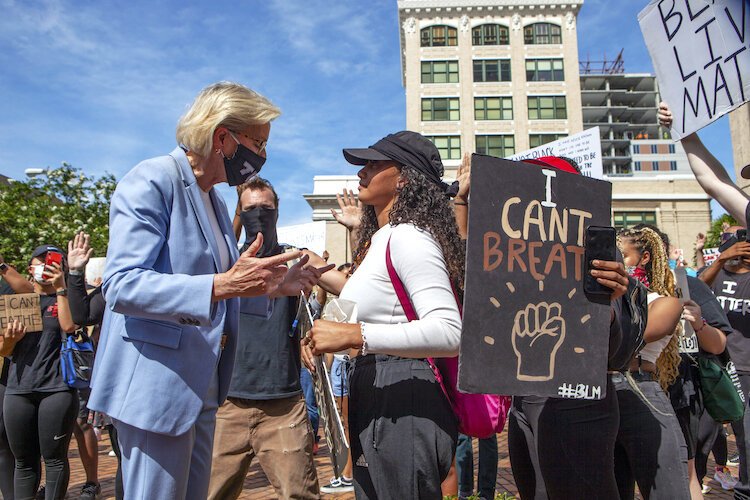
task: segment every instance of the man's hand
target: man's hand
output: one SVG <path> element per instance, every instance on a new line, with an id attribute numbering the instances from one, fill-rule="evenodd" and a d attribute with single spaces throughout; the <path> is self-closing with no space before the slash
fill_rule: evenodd
<path id="1" fill-rule="evenodd" d="M 746 259 L 750 259 L 750 242 L 743 241 L 745 242 L 739 242 L 733 245 L 727 249 L 719 255 L 718 259 L 722 264 L 730 260 L 737 258 Z"/>
<path id="2" fill-rule="evenodd" d="M 16 320 L 14 320 L 8 324 L 0 339 L 0 356 L 7 357 L 11 354 L 15 346 L 26 334 L 26 326 L 22 323 Z"/>
<path id="3" fill-rule="evenodd" d="M 663 101 L 659 103 L 658 113 L 657 113 L 659 124 L 667 129 L 671 129 L 673 121 L 673 116 L 670 110 L 668 105 Z"/>
<path id="4" fill-rule="evenodd" d="M 698 233 L 696 237 L 695 243 L 695 247 L 696 251 L 701 251 L 704 249 L 706 240 L 706 235 L 702 233 Z"/>
<path id="5" fill-rule="evenodd" d="M 290 252 L 266 258 L 259 258 L 255 257 L 264 242 L 262 234 L 258 233 L 256 239 L 227 272 L 214 275 L 214 284 L 212 300 L 216 301 L 236 297 L 253 297 L 267 295 L 276 290 L 282 282 L 287 272 L 285 262 L 299 258 L 302 253 L 298 251 Z"/>
<path id="6" fill-rule="evenodd" d="M 336 221 L 346 227 L 349 231 L 353 231 L 359 228 L 361 221 L 362 209 L 362 205 L 360 201 L 356 199 L 352 190 L 344 189 L 342 194 L 336 194 L 337 201 L 341 212 L 337 212 L 335 209 L 331 209 L 331 212 Z"/>
<path id="7" fill-rule="evenodd" d="M 457 180 L 459 183 L 459 189 L 457 194 L 455 200 L 462 203 L 467 203 L 469 198 L 470 190 L 471 159 L 471 156 L 468 152 L 463 154 L 462 160 L 457 173 Z"/>
<path id="8" fill-rule="evenodd" d="M 317 284 L 322 274 L 334 268 L 335 264 L 326 265 L 318 268 L 307 265 L 310 258 L 308 255 L 304 255 L 297 263 L 290 268 L 276 290 L 270 294 L 271 297 L 288 296 L 296 296 L 303 292 L 307 293 Z"/>
<path id="9" fill-rule="evenodd" d="M 593 268 L 590 274 L 595 277 L 599 283 L 611 289 L 610 301 L 614 301 L 622 296 L 626 293 L 629 282 L 629 277 L 622 263 L 611 261 L 594 260 L 592 263 Z"/>
<path id="10" fill-rule="evenodd" d="M 68 242 L 68 252 L 67 259 L 70 270 L 83 271 L 90 259 L 93 252 L 93 250 L 90 246 L 90 236 L 84 232 L 80 232 L 75 235 L 73 240 Z"/>

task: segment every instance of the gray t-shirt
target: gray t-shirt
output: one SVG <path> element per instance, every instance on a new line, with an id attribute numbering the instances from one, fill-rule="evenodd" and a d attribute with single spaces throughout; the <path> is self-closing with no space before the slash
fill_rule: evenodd
<path id="1" fill-rule="evenodd" d="M 295 318 L 297 299 L 289 297 L 275 298 L 272 316 L 266 320 L 257 316 L 240 313 L 240 323 L 237 350 L 230 388 L 228 393 L 229 397 L 253 400 L 267 400 L 284 398 L 301 394 L 300 375 L 301 364 L 299 344 L 300 340 L 298 330 L 292 326 Z"/>
<path id="2" fill-rule="evenodd" d="M 722 269 L 716 277 L 711 287 L 720 305 L 726 314 L 729 321 L 734 330 L 732 334 L 727 336 L 727 348 L 738 372 L 745 373 L 750 373 L 750 273 L 732 273 Z"/>

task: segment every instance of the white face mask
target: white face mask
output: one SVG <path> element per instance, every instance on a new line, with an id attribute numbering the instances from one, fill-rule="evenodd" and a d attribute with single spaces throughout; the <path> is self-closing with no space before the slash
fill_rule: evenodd
<path id="1" fill-rule="evenodd" d="M 45 264 L 32 265 L 34 279 L 41 284 L 48 284 L 50 280 L 44 279 Z"/>

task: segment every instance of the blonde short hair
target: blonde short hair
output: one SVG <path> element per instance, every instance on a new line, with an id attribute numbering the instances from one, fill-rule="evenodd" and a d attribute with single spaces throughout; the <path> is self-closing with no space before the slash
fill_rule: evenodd
<path id="1" fill-rule="evenodd" d="M 264 96 L 238 83 L 223 81 L 208 86 L 201 91 L 185 114 L 181 117 L 177 124 L 176 135 L 177 143 L 204 157 L 210 156 L 214 132 L 220 125 L 236 132 L 244 130 L 250 126 L 268 123 L 280 115 L 281 111 Z"/>

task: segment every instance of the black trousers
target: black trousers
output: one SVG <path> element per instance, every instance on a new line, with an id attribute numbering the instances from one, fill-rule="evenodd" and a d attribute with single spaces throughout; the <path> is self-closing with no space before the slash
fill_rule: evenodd
<path id="1" fill-rule="evenodd" d="M 739 471 L 739 480 L 734 489 L 734 493 L 735 499 L 742 500 L 750 499 L 750 462 L 748 464 L 750 448 L 750 406 L 750 373 L 739 373 L 739 378 L 746 401 L 745 410 L 743 419 L 736 421 L 731 424 L 736 439 L 736 443 L 740 458 Z"/>
<path id="2" fill-rule="evenodd" d="M 44 459 L 46 479 L 45 490 L 45 500 L 64 499 L 69 479 L 68 447 L 78 411 L 78 396 L 74 390 L 49 393 L 35 393 L 23 395 L 5 395 L 4 404 L 4 418 L 11 449 L 15 457 L 15 498 L 21 500 L 34 499 L 41 478 L 40 457 Z"/>
<path id="3" fill-rule="evenodd" d="M 357 499 L 442 499 L 441 483 L 447 476 L 455 454 L 457 437 L 457 422 L 449 403 L 436 380 L 431 368 L 425 360 L 402 358 L 385 355 L 368 355 L 354 358 L 350 381 L 349 423 L 355 492 Z"/>
<path id="4" fill-rule="evenodd" d="M 617 498 L 613 455 L 619 420 L 617 400 L 614 388 L 608 380 L 607 396 L 601 400 L 574 400 L 551 398 L 514 397 L 508 425 L 508 441 L 512 470 L 521 500 L 568 499 L 604 499 Z"/>
<path id="5" fill-rule="evenodd" d="M 612 377 L 617 391 L 620 419 L 620 423 L 615 450 L 615 471 L 619 492 L 619 499 L 625 500 L 634 498 L 634 487 L 636 482 L 644 499 L 662 499 L 675 500 L 690 499 L 687 464 L 687 446 L 673 409 L 666 393 L 655 380 L 651 379 L 650 374 L 634 375 L 640 395 L 622 375 L 617 374 Z"/>
<path id="6" fill-rule="evenodd" d="M 4 398 L 5 386 L 0 385 L 0 494 L 4 500 L 14 500 L 14 489 L 13 484 L 14 478 L 15 460 L 10 448 L 4 422 L 4 418 L 2 412 L 2 402 Z"/>

